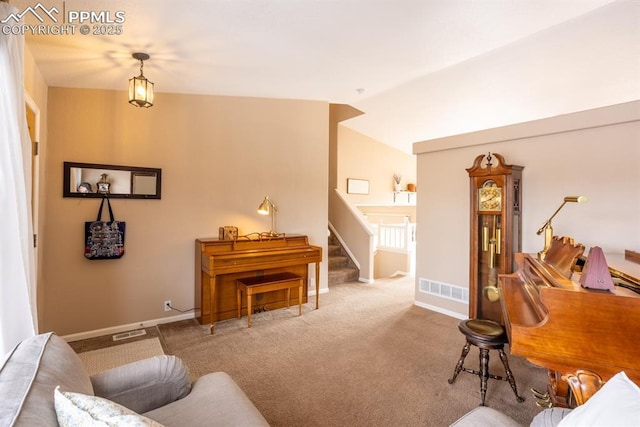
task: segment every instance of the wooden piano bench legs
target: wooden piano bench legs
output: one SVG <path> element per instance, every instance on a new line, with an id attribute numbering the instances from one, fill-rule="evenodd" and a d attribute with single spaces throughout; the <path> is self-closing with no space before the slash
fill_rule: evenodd
<path id="1" fill-rule="evenodd" d="M 251 301 L 252 295 L 260 293 L 282 290 L 286 290 L 287 294 L 286 300 L 287 308 L 289 309 L 291 289 L 298 288 L 298 314 L 302 316 L 302 302 L 304 279 L 300 276 L 287 272 L 269 275 L 253 277 L 236 280 L 237 291 L 237 302 L 238 318 L 241 318 L 242 312 L 242 292 L 246 296 L 247 310 L 247 327 L 251 328 L 251 323 L 252 305 Z"/>
<path id="2" fill-rule="evenodd" d="M 499 323 L 488 320 L 474 319 L 470 319 L 461 322 L 458 327 L 460 331 L 465 335 L 466 341 L 459 359 L 454 370 L 453 376 L 448 380 L 449 384 L 453 384 L 461 371 L 467 372 L 479 376 L 481 381 L 481 406 L 485 406 L 485 401 L 488 378 L 492 379 L 508 381 L 519 403 L 525 400 L 518 395 L 515 379 L 509 367 L 506 353 L 504 351 L 504 346 L 508 341 L 506 333 L 504 329 Z M 500 358 L 505 369 L 506 377 L 495 375 L 489 373 L 489 350 L 498 350 Z M 475 370 L 464 367 L 464 361 L 470 350 L 471 344 L 479 348 L 479 370 Z"/>

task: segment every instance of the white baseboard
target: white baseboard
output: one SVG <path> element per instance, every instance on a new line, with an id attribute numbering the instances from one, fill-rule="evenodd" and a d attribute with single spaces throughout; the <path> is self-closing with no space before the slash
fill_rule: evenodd
<path id="1" fill-rule="evenodd" d="M 161 324 L 191 319 L 195 318 L 195 313 L 186 313 L 173 316 L 122 325 L 106 328 L 89 331 L 62 336 L 67 342 L 70 342 L 102 336 L 115 334 L 136 329 L 151 327 Z M 329 288 L 320 288 L 320 295 L 329 293 Z M 315 289 L 313 290 L 309 290 L 308 295 L 311 296 L 315 296 Z"/>
<path id="2" fill-rule="evenodd" d="M 320 295 L 329 293 L 329 289 L 327 288 L 320 288 L 319 293 Z M 310 288 L 308 291 L 308 296 L 315 296 L 316 294 L 315 289 L 311 290 Z"/>
<path id="3" fill-rule="evenodd" d="M 468 316 L 453 311 L 447 310 L 428 304 L 423 303 L 418 301 L 414 301 L 414 305 L 419 306 L 419 307 L 443 314 L 457 319 L 462 320 L 468 319 Z"/>
<path id="4" fill-rule="evenodd" d="M 71 342 L 85 339 L 114 334 L 131 330 L 150 327 L 160 324 L 168 323 L 195 318 L 195 313 L 186 313 L 173 316 L 139 322 L 95 330 L 62 336 L 67 342 Z"/>

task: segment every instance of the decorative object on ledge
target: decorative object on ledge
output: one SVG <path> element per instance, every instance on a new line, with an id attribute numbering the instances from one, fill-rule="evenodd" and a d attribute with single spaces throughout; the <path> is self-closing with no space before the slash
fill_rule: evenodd
<path id="1" fill-rule="evenodd" d="M 394 183 L 394 191 L 401 191 L 401 181 L 402 177 L 400 174 L 394 173 L 393 177 Z"/>
<path id="2" fill-rule="evenodd" d="M 161 169 L 153 168 L 84 163 L 64 162 L 63 167 L 63 197 L 102 198 L 107 191 L 110 198 L 151 199 L 161 199 Z M 108 187 L 102 180 L 103 175 L 107 178 Z M 96 192 L 90 183 L 97 183 Z M 101 193 L 101 188 L 108 190 Z"/>
<path id="3" fill-rule="evenodd" d="M 563 202 L 558 208 L 537 232 L 537 236 L 544 232 L 545 234 L 545 244 L 543 250 L 538 253 L 539 258 L 544 261 L 546 254 L 550 247 L 553 235 L 553 229 L 551 223 L 552 220 L 564 206 L 567 202 L 582 203 L 586 203 L 589 199 L 585 196 L 566 196 Z"/>
<path id="4" fill-rule="evenodd" d="M 407 191 L 410 192 L 416 192 L 416 185 L 412 183 L 408 183 L 407 186 Z"/>
<path id="5" fill-rule="evenodd" d="M 148 108 L 153 106 L 154 96 L 154 84 L 143 76 L 143 61 L 147 60 L 151 57 L 145 53 L 138 52 L 132 54 L 132 57 L 140 61 L 140 76 L 129 78 L 129 103 L 137 107 L 141 107 Z"/>
<path id="6" fill-rule="evenodd" d="M 269 235 L 273 236 L 278 235 L 275 228 L 275 212 L 278 210 L 274 203 L 266 195 L 263 201 L 258 208 L 258 213 L 263 215 L 267 215 L 271 214 L 272 224 L 271 230 L 269 231 Z"/>
<path id="7" fill-rule="evenodd" d="M 110 190 L 110 183 L 107 177 L 109 176 L 105 173 L 101 173 L 101 178 L 96 184 L 97 188 L 97 192 L 103 194 L 109 194 Z"/>
<path id="8" fill-rule="evenodd" d="M 369 180 L 347 178 L 347 194 L 358 194 L 369 195 Z"/>
<path id="9" fill-rule="evenodd" d="M 237 240 L 238 238 L 238 227 L 232 226 L 222 226 L 224 227 L 219 227 L 219 239 L 222 240 Z"/>
<path id="10" fill-rule="evenodd" d="M 614 285 L 602 248 L 593 245 L 590 250 L 579 281 L 583 288 L 606 290 L 610 291 L 614 290 Z"/>

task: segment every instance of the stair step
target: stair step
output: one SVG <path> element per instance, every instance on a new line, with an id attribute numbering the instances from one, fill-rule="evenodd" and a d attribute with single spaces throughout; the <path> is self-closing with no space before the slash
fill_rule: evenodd
<path id="1" fill-rule="evenodd" d="M 353 268 L 339 268 L 328 271 L 328 279 L 329 285 L 337 284 L 346 282 L 357 281 L 359 277 L 359 273 L 357 269 Z"/>
<path id="2" fill-rule="evenodd" d="M 328 247 L 328 255 L 330 256 L 337 255 L 341 255 L 342 251 L 342 247 L 339 245 L 333 244 L 329 244 Z"/>
<path id="3" fill-rule="evenodd" d="M 359 270 L 355 265 L 342 246 L 339 240 L 331 232 L 328 242 L 328 246 L 327 250 L 328 254 L 328 284 L 333 285 L 346 282 L 358 281 L 360 275 Z"/>
<path id="4" fill-rule="evenodd" d="M 328 263 L 329 269 L 335 269 L 348 266 L 349 258 L 346 256 L 329 256 L 328 260 L 329 264 Z"/>

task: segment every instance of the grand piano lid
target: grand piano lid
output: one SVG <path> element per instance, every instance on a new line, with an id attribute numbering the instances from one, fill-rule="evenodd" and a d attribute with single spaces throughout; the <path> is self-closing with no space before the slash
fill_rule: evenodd
<path id="1" fill-rule="evenodd" d="M 640 264 L 634 262 L 627 259 L 625 255 L 619 254 L 611 254 L 607 253 L 605 255 L 609 269 L 614 279 L 614 283 L 618 286 L 626 287 L 637 293 L 640 293 Z"/>

